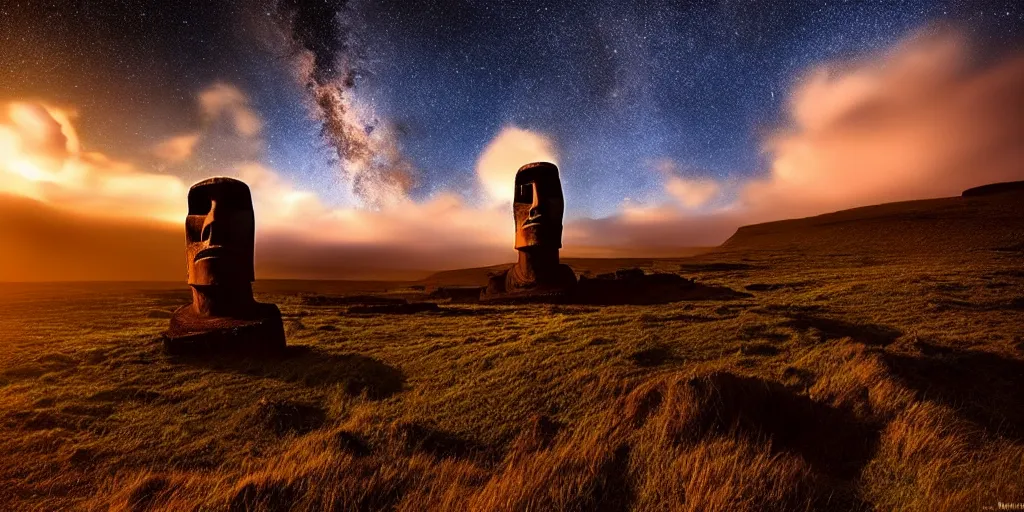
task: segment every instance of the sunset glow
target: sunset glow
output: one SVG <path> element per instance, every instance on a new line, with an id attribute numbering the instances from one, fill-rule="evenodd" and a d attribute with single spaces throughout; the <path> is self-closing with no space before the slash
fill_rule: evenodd
<path id="1" fill-rule="evenodd" d="M 771 166 L 729 179 L 693 173 L 670 158 L 636 162 L 662 184 L 662 193 L 640 200 L 605 199 L 619 206 L 612 216 L 593 219 L 582 216 L 568 203 L 564 254 L 638 255 L 720 244 L 741 225 L 796 216 L 812 215 L 867 204 L 953 195 L 970 186 L 1022 178 L 1024 120 L 1012 114 L 1024 108 L 1018 91 L 1024 88 L 1024 57 L 1011 56 L 982 68 L 970 66 L 971 42 L 953 30 L 911 34 L 892 48 L 850 62 L 825 64 L 809 70 L 789 96 L 789 119 L 762 141 Z M 265 161 L 258 149 L 248 157 L 203 164 L 208 174 L 235 177 L 250 184 L 257 212 L 258 255 L 276 251 L 282 239 L 324 248 L 317 258 L 336 251 L 339 265 L 362 264 L 345 256 L 346 251 L 387 250 L 397 258 L 379 265 L 439 268 L 492 264 L 511 258 L 510 182 L 518 166 L 528 161 L 559 161 L 558 142 L 551 135 L 507 125 L 478 150 L 474 181 L 419 197 L 382 189 L 373 204 L 339 200 L 336 192 L 303 188 L 285 177 L 296 173 Z M 220 147 L 257 148 L 267 146 L 266 121 L 242 89 L 219 81 L 198 92 L 193 105 L 203 122 L 194 132 L 170 133 L 149 152 L 156 160 L 137 157 L 133 160 L 108 155 L 119 148 L 91 147 L 89 133 L 80 134 L 75 110 L 29 101 L 8 102 L 0 125 L 0 193 L 32 199 L 50 208 L 90 219 L 151 222 L 177 230 L 185 211 L 184 196 L 196 174 L 189 167 Z M 573 166 L 565 165 L 562 179 L 571 192 L 577 177 Z M 297 258 L 295 266 L 324 266 Z M 366 144 L 391 144 L 375 135 Z"/>

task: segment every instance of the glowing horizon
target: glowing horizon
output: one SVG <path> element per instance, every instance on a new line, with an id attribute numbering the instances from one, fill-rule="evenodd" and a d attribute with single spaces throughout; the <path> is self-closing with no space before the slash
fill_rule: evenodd
<path id="1" fill-rule="evenodd" d="M 712 246 L 721 243 L 741 225 L 823 213 L 863 205 L 955 195 L 968 187 L 1023 178 L 1021 139 L 1024 122 L 1011 115 L 1022 107 L 1018 91 L 1024 89 L 1024 57 L 1016 53 L 983 67 L 974 66 L 974 50 L 965 35 L 948 29 L 915 32 L 893 47 L 850 62 L 827 63 L 812 68 L 789 96 L 789 123 L 772 131 L 761 146 L 772 162 L 768 169 L 732 180 L 692 174 L 671 158 L 639 163 L 661 180 L 662 195 L 650 201 L 620 201 L 612 217 L 590 218 L 577 216 L 568 202 L 563 255 L 591 254 L 648 256 L 643 251 Z M 513 173 L 523 164 L 538 160 L 560 161 L 558 141 L 551 135 L 508 124 L 492 135 L 477 153 L 474 183 L 465 188 L 441 188 L 421 200 L 390 190 L 387 202 L 340 205 L 320 191 L 301 188 L 257 154 L 221 163 L 217 174 L 244 180 L 252 190 L 257 220 L 258 245 L 286 240 L 339 256 L 338 267 L 360 266 L 344 260 L 346 252 L 397 253 L 385 268 L 455 268 L 500 263 L 513 257 L 510 205 Z M 180 225 L 186 211 L 187 173 L 157 172 L 150 163 L 117 158 L 90 144 L 89 133 L 80 133 L 75 110 L 40 102 L 18 101 L 6 104 L 0 120 L 0 193 L 27 198 L 83 218 L 151 223 L 169 228 Z M 201 150 L 225 145 L 261 147 L 269 144 L 264 131 L 266 123 L 242 89 L 219 81 L 197 92 L 195 105 L 205 124 L 191 133 L 169 133 L 149 150 L 152 157 L 177 169 L 187 168 Z M 562 164 L 563 182 L 573 183 L 576 169 Z"/>

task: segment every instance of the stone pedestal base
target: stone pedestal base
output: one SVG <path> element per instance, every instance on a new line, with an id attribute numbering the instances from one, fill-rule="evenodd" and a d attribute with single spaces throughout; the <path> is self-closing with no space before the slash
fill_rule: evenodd
<path id="1" fill-rule="evenodd" d="M 569 266 L 560 263 L 551 283 L 537 283 L 530 286 L 525 286 L 510 288 L 508 281 L 509 270 L 490 278 L 488 285 L 480 294 L 480 302 L 500 304 L 538 303 L 561 303 L 569 300 L 577 282 L 575 274 Z"/>
<path id="2" fill-rule="evenodd" d="M 173 313 L 168 331 L 164 332 L 161 337 L 166 352 L 175 355 L 225 354 L 244 355 L 271 355 L 283 353 L 286 343 L 280 311 L 275 305 L 258 303 L 251 313 L 244 318 L 212 317 L 201 317 L 196 315 L 190 305 L 181 307 Z"/>

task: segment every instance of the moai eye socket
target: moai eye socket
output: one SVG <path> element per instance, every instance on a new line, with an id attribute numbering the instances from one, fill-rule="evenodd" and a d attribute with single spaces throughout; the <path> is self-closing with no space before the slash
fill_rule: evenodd
<path id="1" fill-rule="evenodd" d="M 521 203 L 528 203 L 528 204 L 533 202 L 533 183 L 526 183 L 525 184 L 521 184 L 516 187 L 516 192 L 514 202 Z"/>
<path id="2" fill-rule="evenodd" d="M 216 199 L 218 210 L 226 210 L 230 211 L 252 209 L 251 203 L 246 198 L 240 197 L 236 194 L 220 194 Z"/>
<path id="3" fill-rule="evenodd" d="M 189 208 L 188 215 L 206 215 L 210 212 L 211 206 L 211 199 L 206 193 L 195 193 L 188 196 L 188 204 Z"/>

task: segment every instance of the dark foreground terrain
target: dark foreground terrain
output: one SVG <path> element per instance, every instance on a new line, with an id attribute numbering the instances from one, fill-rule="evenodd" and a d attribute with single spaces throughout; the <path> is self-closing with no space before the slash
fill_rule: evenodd
<path id="1" fill-rule="evenodd" d="M 1024 501 L 1024 194 L 1012 192 L 864 208 L 821 217 L 746 227 L 715 252 L 687 259 L 574 263 L 579 271 L 631 266 L 673 273 L 737 292 L 732 297 L 639 305 L 580 306 L 576 305 L 497 306 L 441 301 L 438 310 L 404 315 L 341 298 L 368 293 L 415 297 L 443 284 L 471 285 L 487 277 L 480 271 L 442 274 L 420 284 L 259 282 L 258 298 L 281 305 L 291 349 L 284 360 L 176 359 L 164 355 L 154 338 L 166 327 L 170 311 L 189 300 L 183 284 L 1 285 L 0 303 L 0 501 L 7 510 L 107 509 L 124 510 L 875 510 L 971 510 Z"/>

